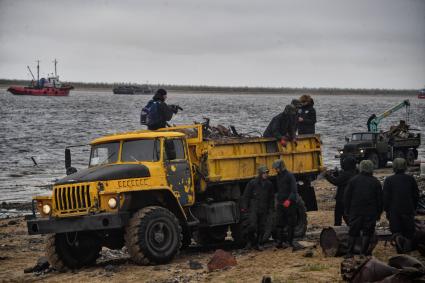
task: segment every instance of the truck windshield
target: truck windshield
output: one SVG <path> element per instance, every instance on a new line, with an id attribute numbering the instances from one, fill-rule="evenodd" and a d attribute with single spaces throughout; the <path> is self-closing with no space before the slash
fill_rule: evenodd
<path id="1" fill-rule="evenodd" d="M 119 146 L 119 142 L 113 142 L 111 143 L 107 143 L 95 145 L 93 147 L 92 146 L 89 166 L 97 166 L 97 165 L 113 163 L 117 162 L 118 158 Z"/>
<path id="2" fill-rule="evenodd" d="M 352 137 L 352 141 L 358 141 L 362 140 L 369 141 L 373 140 L 373 134 L 371 133 L 362 133 L 364 134 L 359 133 L 357 134 L 353 134 Z"/>
<path id="3" fill-rule="evenodd" d="M 122 151 L 122 155 L 121 160 L 124 162 L 128 162 L 151 161 L 158 161 L 160 154 L 160 147 L 159 140 L 147 139 L 141 140 L 132 140 L 123 142 Z"/>

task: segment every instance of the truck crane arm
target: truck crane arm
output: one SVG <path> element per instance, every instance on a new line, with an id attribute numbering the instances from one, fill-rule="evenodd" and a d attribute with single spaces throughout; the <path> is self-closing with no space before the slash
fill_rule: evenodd
<path id="1" fill-rule="evenodd" d="M 395 112 L 405 107 L 406 107 L 407 110 L 407 112 L 410 106 L 410 102 L 409 100 L 405 100 L 403 101 L 397 105 L 374 117 L 368 121 L 368 129 L 370 132 L 374 132 L 377 133 L 378 131 L 378 127 L 381 121 L 382 120 L 390 115 Z"/>

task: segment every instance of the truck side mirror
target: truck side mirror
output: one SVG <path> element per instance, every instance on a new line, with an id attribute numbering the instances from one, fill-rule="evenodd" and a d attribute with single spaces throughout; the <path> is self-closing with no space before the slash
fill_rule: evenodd
<path id="1" fill-rule="evenodd" d="M 349 137 L 345 136 L 345 141 L 348 142 L 349 142 L 350 138 L 349 140 Z"/>

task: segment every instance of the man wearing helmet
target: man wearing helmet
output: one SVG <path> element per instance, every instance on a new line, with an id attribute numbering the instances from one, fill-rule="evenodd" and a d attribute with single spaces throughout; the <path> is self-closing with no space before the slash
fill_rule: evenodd
<path id="1" fill-rule="evenodd" d="M 383 209 L 382 196 L 382 187 L 380 182 L 373 175 L 374 164 L 369 160 L 362 160 L 359 166 L 360 173 L 349 181 L 344 193 L 344 202 L 345 214 L 348 215 L 349 221 L 349 229 L 348 252 L 347 257 L 351 257 L 352 255 L 356 239 L 361 233 L 361 255 L 370 255 L 369 247 L 372 235 L 374 235 L 376 222 L 380 217 Z"/>
<path id="2" fill-rule="evenodd" d="M 407 166 L 406 160 L 402 158 L 396 158 L 393 162 L 394 175 L 387 177 L 384 182 L 383 194 L 384 198 L 384 209 L 390 224 L 390 229 L 393 234 L 400 234 L 408 239 L 412 239 L 415 231 L 415 221 L 414 223 L 415 212 L 418 204 L 419 196 L 419 192 L 417 183 L 414 177 L 406 174 L 405 173 Z"/>
<path id="3" fill-rule="evenodd" d="M 257 171 L 258 175 L 255 179 L 251 180 L 247 185 L 243 193 L 241 201 L 241 212 L 249 214 L 248 241 L 247 248 L 254 246 L 259 250 L 263 250 L 264 235 L 266 228 L 267 219 L 274 207 L 274 188 L 272 182 L 268 178 L 269 171 L 266 166 L 260 166 Z"/>

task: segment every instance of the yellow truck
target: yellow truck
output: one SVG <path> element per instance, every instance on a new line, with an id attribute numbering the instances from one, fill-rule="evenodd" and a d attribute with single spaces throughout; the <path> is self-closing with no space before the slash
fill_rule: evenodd
<path id="1" fill-rule="evenodd" d="M 275 159 L 283 159 L 289 170 L 295 173 L 299 186 L 300 204 L 297 236 L 302 236 L 306 229 L 306 207 L 310 210 L 317 209 L 314 192 L 309 183 L 319 174 L 323 167 L 320 138 L 316 135 L 299 136 L 296 143 L 289 143 L 285 148 L 273 138 L 248 137 L 207 138 L 202 123 L 150 131 L 144 130 L 110 135 L 93 140 L 90 144 L 91 150 L 88 168 L 78 171 L 72 167 L 70 149 L 65 149 L 65 166 L 69 175 L 55 182 L 50 196 L 38 196 L 33 198 L 33 214 L 27 217 L 28 234 L 50 234 L 47 241 L 46 254 L 52 266 L 59 270 L 68 268 L 73 269 L 94 263 L 98 257 L 101 248 L 120 249 L 125 245 L 133 261 L 138 264 L 159 264 L 171 261 L 181 248 L 189 246 L 193 237 L 201 244 L 224 241 L 229 230 L 235 242 L 243 244 L 243 227 L 239 207 L 239 200 L 248 181 L 256 176 L 256 170 L 261 164 L 270 167 Z M 271 170 L 271 180 L 276 174 Z"/>

